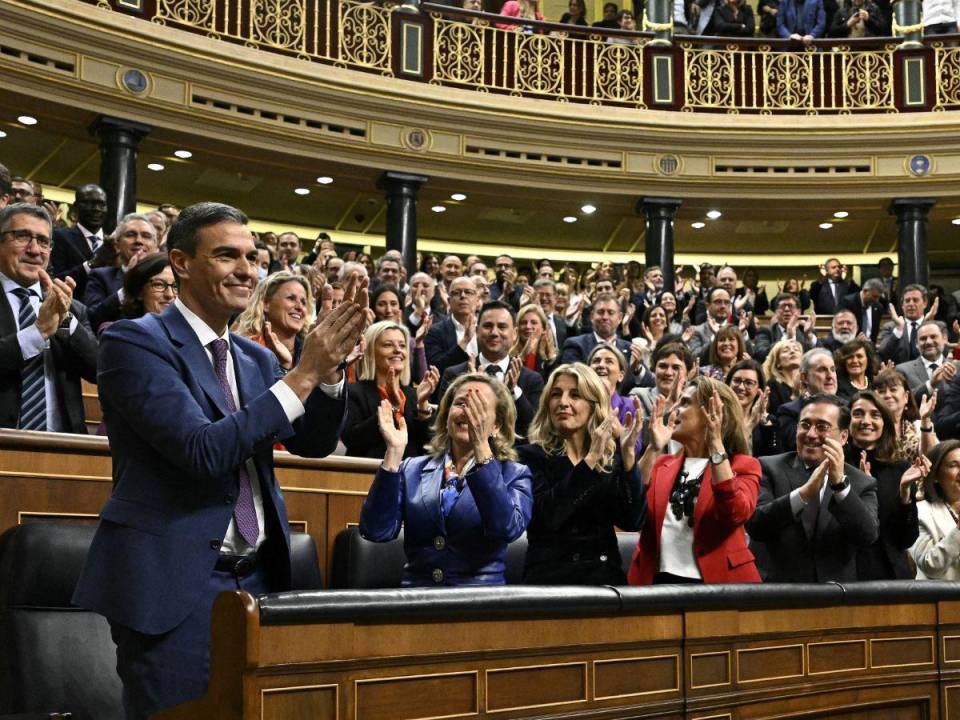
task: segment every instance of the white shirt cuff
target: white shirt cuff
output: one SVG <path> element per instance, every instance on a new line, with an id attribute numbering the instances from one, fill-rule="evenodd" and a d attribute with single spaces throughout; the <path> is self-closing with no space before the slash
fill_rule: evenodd
<path id="1" fill-rule="evenodd" d="M 410 314 L 409 319 L 410 324 L 417 326 L 421 323 L 422 317 L 415 311 Z"/>
<path id="2" fill-rule="evenodd" d="M 522 393 L 522 389 L 517 385 L 515 385 L 513 389 L 513 395 L 515 400 L 519 399 L 521 397 Z"/>
<path id="3" fill-rule="evenodd" d="M 117 295 L 119 300 L 121 304 L 123 303 L 125 299 L 125 295 L 124 290 L 125 289 L 121 288 L 117 291 Z"/>
<path id="4" fill-rule="evenodd" d="M 82 265 L 84 272 L 89 274 L 90 270 L 90 265 L 89 261 L 85 261 Z"/>
<path id="5" fill-rule="evenodd" d="M 345 386 L 345 373 L 341 373 L 341 378 L 336 384 L 331 384 L 319 383 L 318 386 L 328 397 L 336 399 L 342 396 Z"/>
<path id="6" fill-rule="evenodd" d="M 843 501 L 847 497 L 852 487 L 848 484 L 848 486 L 838 493 L 834 492 L 833 494 L 834 498 L 838 501 Z"/>
<path id="7" fill-rule="evenodd" d="M 41 354 L 47 348 L 47 340 L 43 338 L 35 324 L 18 332 L 17 336 L 21 351 L 22 356 L 24 360 L 29 360 Z M 71 322 L 75 322 L 74 318 Z"/>
<path id="8" fill-rule="evenodd" d="M 75 331 L 79 325 L 79 323 L 75 315 L 71 315 L 71 316 L 68 328 L 68 334 L 72 336 Z"/>
<path id="9" fill-rule="evenodd" d="M 292 423 L 297 419 L 305 414 L 305 407 L 296 394 L 286 383 L 281 380 L 275 383 L 270 389 L 281 405 L 286 415 L 289 422 Z"/>
<path id="10" fill-rule="evenodd" d="M 892 330 L 892 334 L 893 334 L 895 338 L 902 338 L 904 332 L 903 328 L 896 328 L 896 327 Z"/>
<path id="11" fill-rule="evenodd" d="M 805 503 L 801 497 L 798 489 L 795 489 L 789 494 L 791 510 L 794 516 L 798 516 L 807 503 Z"/>

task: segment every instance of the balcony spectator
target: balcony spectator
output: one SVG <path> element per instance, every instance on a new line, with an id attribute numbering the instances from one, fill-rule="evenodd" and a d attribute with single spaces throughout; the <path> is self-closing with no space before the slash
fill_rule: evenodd
<path id="1" fill-rule="evenodd" d="M 623 10 L 618 13 L 617 20 L 619 29 L 634 32 L 637 30 L 634 16 L 632 11 L 628 10 Z M 611 36 L 607 38 L 609 43 L 620 44 L 637 45 L 639 42 L 638 38 L 618 36 Z"/>
<path id="2" fill-rule="evenodd" d="M 936 402 L 930 397 L 924 398 L 919 408 L 903 374 L 895 370 L 884 370 L 877 374 L 873 383 L 873 390 L 884 403 L 893 417 L 897 446 L 896 458 L 914 462 L 920 455 L 928 453 L 939 441 L 934 430 L 933 418 Z"/>
<path id="3" fill-rule="evenodd" d="M 831 315 L 840 308 L 845 297 L 849 294 L 859 290 L 859 286 L 847 277 L 847 269 L 837 258 L 829 258 L 820 268 L 821 278 L 813 282 L 810 287 L 810 297 L 813 303 L 815 313 L 819 315 Z"/>
<path id="4" fill-rule="evenodd" d="M 606 2 L 603 7 L 603 18 L 593 23 L 592 26 L 598 28 L 615 29 L 622 28 L 622 24 L 620 20 L 620 16 L 621 12 L 617 4 L 612 2 Z"/>
<path id="5" fill-rule="evenodd" d="M 838 310 L 833 317 L 830 335 L 820 339 L 817 342 L 817 347 L 822 347 L 834 352 L 842 345 L 856 338 L 857 334 L 857 323 L 856 318 L 852 312 L 848 310 Z"/>
<path id="6" fill-rule="evenodd" d="M 925 0 L 922 5 L 922 13 L 923 35 L 951 34 L 958 32 L 958 10 L 956 4 L 953 0 Z"/>
<path id="7" fill-rule="evenodd" d="M 881 302 L 883 290 L 883 283 L 877 278 L 871 278 L 866 281 L 859 292 L 854 292 L 844 297 L 840 304 L 840 308 L 849 309 L 858 320 L 858 332 L 864 334 L 875 346 L 880 330 L 881 318 L 884 313 L 884 308 Z"/>
<path id="8" fill-rule="evenodd" d="M 572 24 L 584 26 L 589 26 L 586 17 L 586 8 L 584 0 L 569 0 L 567 12 L 563 13 L 559 21 L 562 24 Z"/>
<path id="9" fill-rule="evenodd" d="M 797 340 L 783 339 L 776 343 L 771 349 L 763 363 L 763 369 L 767 382 L 767 386 L 770 390 L 768 404 L 770 413 L 776 413 L 779 407 L 798 398 L 801 384 L 800 373 L 801 359 L 804 353 L 803 348 Z"/>
<path id="10" fill-rule="evenodd" d="M 507 17 L 512 17 L 527 20 L 543 21 L 544 18 L 539 9 L 539 0 L 507 0 L 500 10 L 500 14 Z M 520 24 L 499 23 L 495 26 L 501 29 L 524 32 L 533 32 L 533 27 Z"/>
<path id="11" fill-rule="evenodd" d="M 816 39 L 824 36 L 827 23 L 823 0 L 782 0 L 777 15 L 777 30 L 779 37 L 796 41 L 808 46 Z"/>
<path id="12" fill-rule="evenodd" d="M 770 582 L 844 582 L 857 580 L 857 556 L 860 549 L 870 547 L 878 537 L 877 494 L 876 481 L 845 461 L 843 447 L 847 439 L 851 414 L 843 401 L 831 395 L 816 394 L 804 400 L 794 438 L 796 451 L 759 459 L 763 473 L 756 511 L 747 524 L 747 530 L 752 540 L 761 542 L 769 554 L 770 564 L 763 576 Z"/>
<path id="13" fill-rule="evenodd" d="M 916 579 L 960 580 L 960 529 L 956 519 L 960 510 L 960 440 L 952 439 L 941 443 L 928 455 L 929 469 L 923 481 L 924 499 L 917 503 L 919 526 L 919 536 L 910 553 L 917 567 Z"/>
<path id="14" fill-rule="evenodd" d="M 753 37 L 755 30 L 755 21 L 753 11 L 750 5 L 742 0 L 728 0 L 717 7 L 714 20 L 714 35 L 729 37 Z"/>
<path id="15" fill-rule="evenodd" d="M 828 33 L 830 37 L 848 38 L 876 37 L 884 34 L 884 18 L 878 7 L 869 0 L 845 0 L 844 6 L 839 9 L 833 17 Z"/>
<path id="16" fill-rule="evenodd" d="M 765 37 L 771 38 L 775 38 L 779 37 L 777 29 L 777 17 L 779 10 L 780 0 L 759 0 L 757 11 L 760 19 L 760 34 Z"/>
<path id="17" fill-rule="evenodd" d="M 273 274 L 256 286 L 247 307 L 234 323 L 233 330 L 237 334 L 251 339 L 269 349 L 276 355 L 281 368 L 289 371 L 299 362 L 307 329 L 312 325 L 314 317 L 314 305 L 312 291 L 306 277 L 289 272 L 281 271 Z"/>

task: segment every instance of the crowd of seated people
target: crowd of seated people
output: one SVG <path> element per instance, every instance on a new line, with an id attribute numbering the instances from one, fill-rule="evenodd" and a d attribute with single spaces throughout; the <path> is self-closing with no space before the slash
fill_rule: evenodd
<path id="1" fill-rule="evenodd" d="M 267 347 L 285 371 L 297 367 L 306 331 L 337 308 L 357 276 L 370 279 L 367 330 L 346 361 L 348 410 L 340 441 L 348 454 L 382 461 L 360 518 L 364 536 L 386 542 L 405 529 L 406 584 L 502 584 L 506 545 L 527 532 L 526 583 L 813 582 L 960 576 L 960 378 L 953 352 L 960 337 L 956 297 L 911 283 L 901 288 L 890 270 L 857 285 L 842 262 L 828 258 L 811 286 L 790 278 L 769 298 L 756 273 L 722 264 L 677 269 L 674 286 L 666 288 L 661 268 L 601 262 L 585 269 L 544 260 L 522 267 L 508 254 L 492 258 L 422 255 L 410 277 L 395 250 L 376 258 L 322 236 L 307 253 L 295 233 L 262 233 L 246 270 L 259 281 L 246 310 L 235 317 L 232 330 Z M 28 192 L 13 194 L 10 176 L 0 172 L 0 261 L 3 376 L 0 423 L 2 427 L 85 433 L 79 379 L 96 382 L 97 327 L 164 310 L 177 295 L 177 282 L 163 249 L 175 210 L 123 217 L 113 234 L 103 235 L 106 194 L 95 185 L 78 188 L 69 226 Z M 615 531 L 640 533 L 626 578 Z"/>

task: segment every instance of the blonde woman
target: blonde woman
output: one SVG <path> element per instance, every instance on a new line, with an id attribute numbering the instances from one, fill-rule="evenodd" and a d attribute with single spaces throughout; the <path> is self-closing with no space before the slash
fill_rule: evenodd
<path id="1" fill-rule="evenodd" d="M 634 399 L 634 411 L 627 414 L 624 426 L 618 422 L 606 387 L 594 370 L 582 363 L 560 365 L 550 376 L 541 398 L 538 412 L 530 426 L 531 444 L 518 447 L 519 460 L 529 467 L 533 480 L 534 504 L 533 517 L 527 532 L 528 548 L 524 571 L 524 583 L 536 584 L 622 585 L 626 582 L 614 529 L 635 530 L 641 526 L 646 508 L 643 487 L 636 461 L 636 443 L 642 422 L 638 415 L 639 402 Z"/>
<path id="2" fill-rule="evenodd" d="M 508 353 L 514 357 L 520 357 L 525 367 L 540 374 L 546 379 L 559 358 L 553 335 L 549 330 L 547 317 L 541 307 L 531 303 L 522 307 L 517 315 L 517 341 Z"/>
<path id="3" fill-rule="evenodd" d="M 246 310 L 235 321 L 233 329 L 237 334 L 247 337 L 270 349 L 276 355 L 281 368 L 289 370 L 298 363 L 305 334 L 314 321 L 314 304 L 313 295 L 308 278 L 288 271 L 280 271 L 268 276 L 257 285 Z"/>
<path id="4" fill-rule="evenodd" d="M 506 546 L 524 532 L 531 518 L 532 498 L 530 470 L 516 462 L 514 448 L 515 401 L 502 383 L 481 372 L 461 375 L 449 386 L 440 403 L 427 456 L 402 459 L 408 442 L 406 421 L 396 417 L 386 399 L 378 406 L 378 424 L 386 446 L 385 456 L 362 507 L 359 532 L 370 541 L 385 542 L 396 538 L 403 525 L 406 560 L 403 586 L 504 585 Z"/>
<path id="5" fill-rule="evenodd" d="M 341 437 L 348 455 L 378 459 L 384 456 L 386 445 L 378 430 L 377 411 L 382 401 L 390 402 L 391 410 L 398 419 L 403 418 L 408 429 L 408 444 L 404 451 L 404 457 L 420 455 L 429 438 L 429 426 L 433 410 L 429 400 L 439 381 L 439 373 L 436 367 L 431 367 L 415 390 L 411 385 L 411 372 L 409 350 L 409 332 L 405 326 L 392 321 L 381 321 L 370 326 L 364 334 L 364 353 L 360 365 L 358 381 L 349 385 L 347 419 Z"/>
<path id="6" fill-rule="evenodd" d="M 803 349 L 801 344 L 795 340 L 783 339 L 773 345 L 764 361 L 762 368 L 769 389 L 768 412 L 775 414 L 779 406 L 799 397 L 800 373 L 800 365 L 803 354 Z"/>

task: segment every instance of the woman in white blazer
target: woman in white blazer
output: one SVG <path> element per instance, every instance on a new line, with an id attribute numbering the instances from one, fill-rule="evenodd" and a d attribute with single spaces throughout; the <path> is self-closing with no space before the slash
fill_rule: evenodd
<path id="1" fill-rule="evenodd" d="M 917 566 L 917 579 L 931 579 L 960 580 L 960 482 L 960 440 L 947 440 L 934 447 L 928 455 L 929 466 L 924 481 L 924 500 L 918 502 L 919 535 L 910 552 Z"/>

